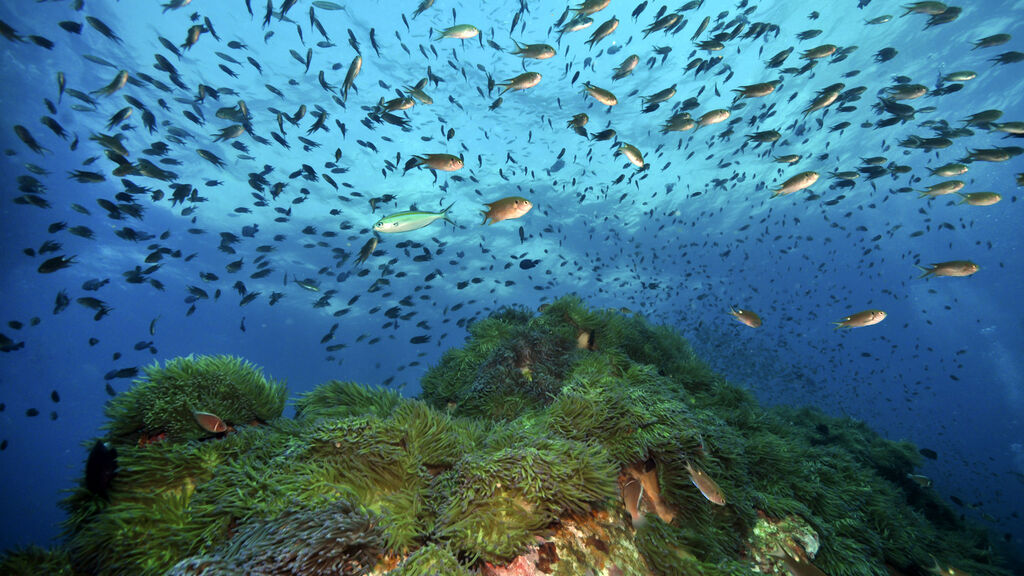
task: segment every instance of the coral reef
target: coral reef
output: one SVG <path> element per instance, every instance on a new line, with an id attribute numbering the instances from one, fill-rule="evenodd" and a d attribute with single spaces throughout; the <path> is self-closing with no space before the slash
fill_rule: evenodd
<path id="1" fill-rule="evenodd" d="M 965 524 L 925 487 L 906 479 L 921 461 L 912 444 L 887 441 L 860 423 L 804 408 L 761 408 L 749 393 L 712 374 L 677 333 L 615 310 L 589 310 L 576 297 L 564 297 L 536 313 L 510 307 L 471 325 L 465 347 L 449 351 L 424 377 L 420 399 L 405 398 L 391 390 L 333 380 L 296 399 L 296 418 L 282 418 L 285 389 L 248 363 L 232 358 L 187 357 L 147 368 L 146 377 L 108 406 L 105 445 L 116 451 L 117 469 L 102 495 L 82 484 L 65 499 L 65 540 L 59 548 L 14 550 L 0 560 L 4 574 L 232 576 L 241 574 L 427 576 L 733 575 L 814 573 L 886 576 L 891 568 L 918 574 L 938 564 L 977 575 L 1005 576 L 983 533 Z"/>

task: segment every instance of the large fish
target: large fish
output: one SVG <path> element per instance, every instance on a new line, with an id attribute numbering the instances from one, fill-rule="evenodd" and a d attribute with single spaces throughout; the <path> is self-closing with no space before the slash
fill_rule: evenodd
<path id="1" fill-rule="evenodd" d="M 456 224 L 448 217 L 448 213 L 452 207 L 453 203 L 440 212 L 409 211 L 397 213 L 383 217 L 377 222 L 373 226 L 374 231 L 381 233 L 393 233 L 406 232 L 419 229 L 429 225 L 437 220 L 442 219 L 454 225 Z"/>

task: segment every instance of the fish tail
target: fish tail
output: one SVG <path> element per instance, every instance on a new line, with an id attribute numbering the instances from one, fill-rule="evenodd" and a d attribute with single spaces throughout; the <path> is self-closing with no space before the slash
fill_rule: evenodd
<path id="1" fill-rule="evenodd" d="M 490 215 L 489 211 L 485 211 L 481 210 L 480 212 L 484 217 L 484 219 L 481 225 L 486 225 L 487 221 L 490 217 Z"/>
<path id="2" fill-rule="evenodd" d="M 449 206 L 442 210 L 441 214 L 442 214 L 443 219 L 454 226 L 457 226 L 455 222 L 448 217 L 448 213 L 454 205 L 455 202 L 452 202 Z"/>
<path id="3" fill-rule="evenodd" d="M 918 277 L 920 279 L 926 278 L 934 275 L 934 269 L 932 269 L 917 265 L 914 265 L 925 273 Z"/>

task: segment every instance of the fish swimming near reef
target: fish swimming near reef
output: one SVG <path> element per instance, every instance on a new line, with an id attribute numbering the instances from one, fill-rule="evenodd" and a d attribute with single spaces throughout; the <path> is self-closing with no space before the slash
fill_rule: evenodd
<path id="1" fill-rule="evenodd" d="M 836 329 L 845 328 L 853 328 L 871 326 L 879 323 L 885 319 L 887 315 L 883 310 L 868 310 L 849 315 L 834 323 Z"/>
<path id="2" fill-rule="evenodd" d="M 229 427 L 227 425 L 221 418 L 214 414 L 206 412 L 194 411 L 193 415 L 198 425 L 205 431 L 215 434 L 219 434 L 228 431 Z"/>
<path id="3" fill-rule="evenodd" d="M 91 492 L 104 498 L 108 496 L 109 487 L 117 473 L 118 466 L 116 449 L 101 441 L 97 440 L 90 451 L 86 464 L 85 487 Z"/>
<path id="4" fill-rule="evenodd" d="M 454 204 L 454 202 L 440 212 L 407 211 L 393 214 L 386 216 L 373 225 L 374 231 L 381 233 L 397 233 L 410 231 L 419 229 L 429 225 L 437 220 L 442 219 L 450 223 L 454 226 L 456 224 L 448 217 L 448 213 Z"/>
<path id="5" fill-rule="evenodd" d="M 707 500 L 716 505 L 723 506 L 727 503 L 724 493 L 718 484 L 703 470 L 698 466 L 687 459 L 686 464 L 686 469 L 693 484 Z"/>
<path id="6" fill-rule="evenodd" d="M 973 262 L 965 260 L 957 260 L 932 264 L 928 267 L 917 266 L 924 272 L 919 278 L 940 277 L 940 276 L 951 277 L 964 277 L 972 275 L 979 270 L 979 266 Z"/>
<path id="7" fill-rule="evenodd" d="M 489 219 L 491 224 L 510 219 L 520 218 L 532 209 L 533 205 L 530 201 L 525 198 L 514 196 L 486 204 L 489 210 L 481 211 L 484 216 L 484 220 L 483 224 L 487 224 Z"/>
<path id="8" fill-rule="evenodd" d="M 752 328 L 757 328 L 762 325 L 762 321 L 758 314 L 748 310 L 731 308 L 729 314 L 736 318 L 740 322 Z"/>

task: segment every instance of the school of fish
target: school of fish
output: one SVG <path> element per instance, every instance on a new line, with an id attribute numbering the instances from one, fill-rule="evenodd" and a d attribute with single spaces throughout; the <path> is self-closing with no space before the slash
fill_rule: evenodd
<path id="1" fill-rule="evenodd" d="M 26 347 L 25 331 L 81 305 L 94 321 L 118 321 L 118 299 L 180 294 L 181 309 L 155 309 L 144 332 L 130 335 L 109 363 L 104 386 L 139 375 L 138 365 L 157 353 L 161 317 L 197 314 L 204 306 L 275 306 L 284 298 L 314 309 L 327 331 L 309 343 L 310 355 L 341 363 L 354 345 L 384 346 L 398 337 L 415 346 L 456 345 L 471 321 L 502 305 L 537 302 L 572 292 L 601 299 L 603 294 L 647 315 L 735 336 L 738 322 L 785 342 L 831 321 L 835 341 L 808 343 L 829 358 L 841 357 L 845 330 L 880 325 L 907 284 L 927 282 L 931 292 L 998 273 L 1002 265 L 991 241 L 955 242 L 955 235 L 1015 201 L 1024 172 L 977 189 L 989 168 L 1019 161 L 1024 118 L 1003 118 L 1003 110 L 944 106 L 944 100 L 995 89 L 994 77 L 1024 72 L 1024 53 L 1013 49 L 1013 35 L 998 30 L 963 43 L 958 25 L 985 7 L 858 0 L 859 22 L 805 8 L 807 28 L 783 28 L 767 16 L 783 16 L 776 3 L 651 2 L 519 0 L 482 9 L 433 0 L 373 4 L 294 0 L 199 2 L 167 0 L 159 10 L 120 3 L 74 0 L 41 5 L 56 17 L 46 29 L 29 28 L 8 11 L 0 24 L 5 56 L 25 63 L 67 43 L 78 57 L 26 80 L 48 85 L 41 101 L 28 103 L 42 118 L 7 117 L 5 147 L 10 167 L 7 214 L 54 213 L 45 229 L 15 228 L 18 254 L 38 274 L 73 277 L 76 269 L 118 270 L 38 297 L 53 314 L 5 320 L 0 349 L 15 355 Z M 909 77 L 899 68 L 921 50 L 906 31 L 950 44 L 955 60 L 925 63 L 927 76 Z M 726 501 L 703 471 L 691 468 L 694 484 L 716 505 Z M 469 296 L 427 313 L 432 288 Z M 884 277 L 871 269 L 886 258 L 902 260 L 905 277 Z M 791 267 L 801 267 L 823 285 L 784 286 Z M 198 409 L 197 423 L 213 433 L 226 430 L 226 423 Z M 800 251 L 823 242 L 836 249 L 826 261 Z M 96 343 L 85 325 L 68 323 L 69 335 Z M 144 43 L 132 23 L 140 17 L 153 32 Z M 858 46 L 839 41 L 852 30 L 865 37 Z M 875 285 L 872 298 L 847 285 Z M 421 365 L 422 351 L 399 369 Z M 23 90 L 7 86 L 8 101 Z"/>

